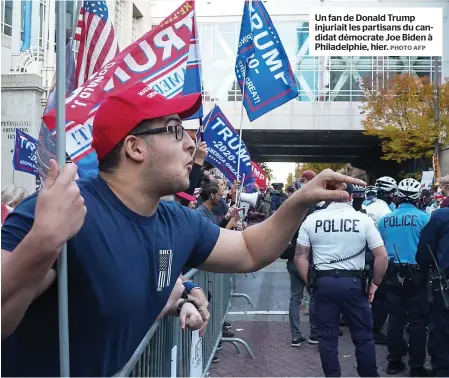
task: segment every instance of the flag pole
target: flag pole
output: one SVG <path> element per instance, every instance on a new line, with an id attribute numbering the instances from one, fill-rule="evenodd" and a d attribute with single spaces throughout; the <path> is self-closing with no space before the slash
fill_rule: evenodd
<path id="1" fill-rule="evenodd" d="M 203 126 L 202 118 L 200 116 L 199 121 L 200 137 L 200 142 L 203 142 L 204 141 L 203 136 L 204 131 Z"/>
<path id="2" fill-rule="evenodd" d="M 433 59 L 434 63 L 434 78 L 433 82 L 434 96 L 434 119 L 435 127 L 438 128 L 439 120 L 439 57 L 434 55 Z M 434 155 L 436 159 L 436 164 L 434 168 L 436 171 L 434 177 L 434 182 L 439 182 L 439 147 L 440 149 L 439 143 L 439 139 L 440 135 L 438 135 L 435 142 L 434 151 Z"/>
<path id="3" fill-rule="evenodd" d="M 240 123 L 239 128 L 240 126 L 239 133 L 239 138 L 240 140 L 238 154 L 237 179 L 238 180 L 240 180 L 240 170 L 241 158 L 242 138 L 243 127 L 244 106 L 244 101 L 246 82 L 247 62 L 247 60 L 245 60 L 245 64 L 243 76 L 242 100 L 241 105 Z"/>
<path id="4" fill-rule="evenodd" d="M 65 52 L 66 44 L 66 25 L 65 21 L 66 13 L 66 1 L 56 1 L 56 37 L 57 41 L 56 50 L 56 156 L 59 167 L 62 169 L 66 163 L 65 113 L 66 71 L 66 56 Z M 63 377 L 70 377 L 69 333 L 68 310 L 68 294 L 67 271 L 67 245 L 65 242 L 58 259 L 58 302 L 59 324 L 60 376 Z"/>

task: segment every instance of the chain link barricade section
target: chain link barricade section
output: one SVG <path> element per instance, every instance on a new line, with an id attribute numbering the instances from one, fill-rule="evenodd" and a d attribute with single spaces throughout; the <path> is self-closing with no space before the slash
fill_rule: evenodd
<path id="1" fill-rule="evenodd" d="M 210 299 L 209 306 L 210 318 L 208 326 L 202 338 L 195 344 L 195 348 L 192 348 L 192 332 L 188 330 L 182 331 L 179 324 L 179 319 L 175 317 L 166 317 L 154 323 L 128 362 L 114 377 L 181 377 L 198 376 L 195 372 L 191 371 L 192 362 L 201 367 L 202 377 L 207 374 L 218 346 L 222 338 L 223 324 L 231 303 L 231 274 L 211 273 L 192 269 L 184 277 L 192 280 L 202 288 L 206 296 L 210 293 Z M 231 342 L 235 345 L 240 339 L 232 338 Z M 191 355 L 193 349 L 195 354 Z M 242 339 L 242 344 L 246 344 Z M 250 355 L 254 357 L 251 351 Z"/>

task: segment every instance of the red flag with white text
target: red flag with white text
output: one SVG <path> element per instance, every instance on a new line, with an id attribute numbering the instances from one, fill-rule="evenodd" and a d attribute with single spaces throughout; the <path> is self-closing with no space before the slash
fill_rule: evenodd
<path id="1" fill-rule="evenodd" d="M 266 178 L 266 174 L 262 168 L 261 169 L 260 165 L 253 161 L 252 162 L 252 170 L 254 175 L 255 181 L 255 182 L 260 189 L 266 189 L 267 185 Z"/>
<path id="2" fill-rule="evenodd" d="M 101 103 L 109 96 L 119 92 L 137 82 L 145 82 L 154 90 L 168 98 L 182 94 L 185 80 L 188 59 L 192 49 L 191 42 L 194 14 L 194 1 L 190 0 L 185 2 L 162 22 L 118 54 L 66 98 L 66 126 L 67 152 L 78 166 L 81 177 L 97 171 L 97 159 L 95 151 L 91 148 L 92 134 L 92 125 L 95 114 Z M 54 109 L 44 115 L 43 120 L 53 132 L 56 126 L 56 113 Z"/>

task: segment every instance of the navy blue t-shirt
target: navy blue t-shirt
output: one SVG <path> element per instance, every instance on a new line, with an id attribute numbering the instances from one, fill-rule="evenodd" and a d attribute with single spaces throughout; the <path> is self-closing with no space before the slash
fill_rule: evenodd
<path id="1" fill-rule="evenodd" d="M 79 233 L 68 242 L 68 268 L 70 351 L 71 376 L 110 376 L 117 373 L 129 359 L 165 305 L 176 281 L 184 266 L 197 267 L 206 260 L 216 243 L 220 229 L 196 212 L 174 202 L 161 202 L 155 214 L 150 217 L 139 216 L 124 205 L 100 177 L 77 180 L 87 208 L 86 220 Z M 59 376 L 58 306 L 57 293 L 57 281 L 46 292 L 32 303 L 15 332 L 2 343 L 2 376 Z M 33 223 L 37 194 L 24 200 L 8 218 L 2 228 L 2 249 L 13 251 L 29 231 Z"/>

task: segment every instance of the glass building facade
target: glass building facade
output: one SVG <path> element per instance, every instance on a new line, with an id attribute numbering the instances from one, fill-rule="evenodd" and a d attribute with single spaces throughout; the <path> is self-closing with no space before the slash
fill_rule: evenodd
<path id="1" fill-rule="evenodd" d="M 288 56 L 299 85 L 299 95 L 295 100 L 304 102 L 321 101 L 360 101 L 363 94 L 362 85 L 367 85 L 372 88 L 381 81 L 389 78 L 396 74 L 408 74 L 423 77 L 432 77 L 434 70 L 434 60 L 430 57 L 397 56 L 385 57 L 346 57 L 342 56 L 322 57 L 309 56 L 309 23 L 305 21 L 279 21 L 273 20 Z M 204 22 L 198 21 L 198 26 L 203 64 L 203 77 L 204 91 L 211 97 L 221 101 L 240 101 L 242 96 L 235 79 L 234 67 L 241 22 Z"/>

